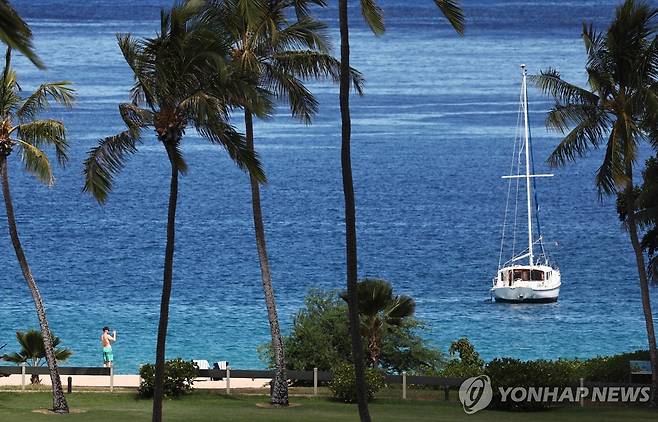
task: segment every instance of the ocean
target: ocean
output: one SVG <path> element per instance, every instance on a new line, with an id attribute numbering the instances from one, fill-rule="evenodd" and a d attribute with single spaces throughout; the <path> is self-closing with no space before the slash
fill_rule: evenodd
<path id="1" fill-rule="evenodd" d="M 353 163 L 356 192 L 360 277 L 382 277 L 392 282 L 396 293 L 410 295 L 417 301 L 417 316 L 428 326 L 422 335 L 445 352 L 452 341 L 466 335 L 485 359 L 508 356 L 524 359 L 597 356 L 648 347 L 632 247 L 618 220 L 612 199 L 600 201 L 594 186 L 594 173 L 602 158 L 600 151 L 562 169 L 548 170 L 545 159 L 561 138 L 545 130 L 542 121 L 552 102 L 532 87 L 529 92 L 535 159 L 538 172 L 555 172 L 555 177 L 537 182 L 544 235 L 561 268 L 563 285 L 558 303 L 541 305 L 510 305 L 491 303 L 488 290 L 497 267 L 507 183 L 499 178 L 509 170 L 518 106 L 521 64 L 526 63 L 530 74 L 555 66 L 567 80 L 585 84 L 585 54 L 580 35 L 583 20 L 602 28 L 612 19 L 617 1 L 542 1 L 482 0 L 464 1 L 468 29 L 463 39 L 448 28 L 431 1 L 381 0 L 388 28 L 385 35 L 377 38 L 364 27 L 358 9 L 352 9 L 351 64 L 366 75 L 366 96 L 352 98 Z M 140 364 L 154 361 L 161 289 L 169 173 L 165 150 L 150 136 L 117 179 L 107 204 L 102 207 L 82 191 L 82 161 L 99 139 L 123 130 L 117 105 L 126 101 L 133 78 L 116 45 L 116 32 L 150 36 L 158 30 L 160 9 L 171 1 L 14 0 L 14 4 L 34 30 L 36 49 L 49 68 L 43 73 L 19 57 L 14 61 L 22 88 L 30 91 L 43 81 L 71 80 L 79 97 L 72 111 L 54 110 L 51 114 L 65 121 L 71 146 L 70 165 L 56 171 L 57 185 L 48 189 L 24 172 L 14 156 L 10 174 L 19 229 L 31 265 L 46 305 L 51 328 L 74 353 L 67 365 L 101 365 L 100 330 L 105 324 L 118 331 L 115 353 L 117 371 L 134 374 Z M 181 180 L 167 357 L 229 361 L 233 368 L 264 368 L 256 347 L 270 339 L 252 226 L 248 178 L 236 168 L 221 148 L 208 144 L 189 130 L 182 147 L 190 169 Z M 263 191 L 263 206 L 279 315 L 286 333 L 310 288 L 343 289 L 345 285 L 343 202 L 340 166 L 340 122 L 337 85 L 324 81 L 308 83 L 320 102 L 320 113 L 309 127 L 288 118 L 286 104 L 279 105 L 276 118 L 255 124 L 256 144 L 270 181 Z M 3 352 L 18 350 L 14 331 L 38 327 L 33 304 L 12 250 L 3 207 L 0 213 L 0 256 L 4 256 L 0 287 L 0 346 L 7 343 Z M 329 34 L 338 51 L 337 10 L 333 5 L 317 14 L 329 24 Z M 655 287 L 651 293 L 656 310 L 658 299 Z"/>

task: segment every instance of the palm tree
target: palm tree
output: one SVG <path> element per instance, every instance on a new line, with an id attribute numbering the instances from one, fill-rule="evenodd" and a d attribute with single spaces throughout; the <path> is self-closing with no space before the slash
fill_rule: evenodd
<path id="1" fill-rule="evenodd" d="M 10 192 L 8 159 L 16 146 L 26 170 L 31 173 L 41 182 L 49 186 L 53 186 L 54 180 L 48 156 L 41 148 L 47 145 L 54 146 L 58 162 L 63 165 L 67 161 L 68 145 L 64 126 L 62 122 L 54 119 L 36 119 L 39 113 L 48 108 L 51 100 L 66 107 L 72 106 L 74 99 L 73 91 L 65 81 L 43 84 L 24 100 L 21 96 L 15 73 L 11 68 L 11 48 L 7 48 L 5 64 L 0 92 L 0 173 L 9 231 L 15 253 L 35 304 L 45 348 L 45 355 L 51 376 L 53 395 L 53 411 L 60 413 L 68 413 L 68 406 L 64 395 L 53 349 L 53 344 L 42 298 L 27 261 L 18 233 L 12 199 Z"/>
<path id="2" fill-rule="evenodd" d="M 641 227 L 646 229 L 641 242 L 642 249 L 647 251 L 649 261 L 647 265 L 648 276 L 654 283 L 658 281 L 658 156 L 654 156 L 646 160 L 644 170 L 642 171 L 643 181 L 642 185 L 636 188 L 632 198 L 627 198 L 622 194 L 618 194 L 617 205 L 617 209 L 621 220 L 625 222 L 627 209 L 626 201 L 634 201 L 636 208 L 636 219 Z"/>
<path id="3" fill-rule="evenodd" d="M 310 78 L 330 78 L 338 82 L 339 62 L 328 53 L 327 41 L 323 32 L 326 26 L 307 15 L 305 3 L 298 0 L 282 0 L 259 3 L 255 2 L 245 4 L 239 0 L 224 0 L 213 10 L 222 25 L 232 38 L 231 57 L 238 69 L 266 96 L 273 96 L 288 102 L 292 115 L 305 123 L 309 124 L 318 107 L 317 101 L 304 85 L 303 80 Z M 272 338 L 272 347 L 276 369 L 271 396 L 271 404 L 278 406 L 288 406 L 288 388 L 285 369 L 285 353 L 278 318 L 267 249 L 260 195 L 259 181 L 251 174 L 250 179 L 254 227 L 263 288 Z M 245 128 L 248 149 L 254 152 L 253 110 L 248 101 L 243 101 Z M 362 81 L 359 72 L 351 70 L 353 82 L 357 90 L 361 93 Z M 291 8 L 296 10 L 296 21 L 289 20 Z"/>
<path id="4" fill-rule="evenodd" d="M 25 332 L 17 331 L 16 336 L 18 342 L 21 347 L 21 351 L 10 354 L 6 354 L 1 357 L 4 360 L 18 364 L 25 363 L 33 367 L 41 366 L 45 363 L 43 360 L 46 356 L 43 337 L 40 331 L 31 329 Z M 53 349 L 53 354 L 56 361 L 61 362 L 67 360 L 72 354 L 71 349 L 61 348 L 57 348 L 61 341 L 60 338 L 50 333 Z M 41 382 L 38 374 L 35 373 L 31 375 L 31 384 L 38 384 Z"/>
<path id="5" fill-rule="evenodd" d="M 227 121 L 231 105 L 227 99 L 256 94 L 252 87 L 235 76 L 227 65 L 228 39 L 201 12 L 205 2 L 191 0 L 175 4 L 170 11 L 161 11 L 161 31 L 155 38 L 135 39 L 130 35 L 117 35 L 118 43 L 124 57 L 134 74 L 135 83 L 131 91 L 132 103 L 119 105 L 119 111 L 128 129 L 117 135 L 104 138 L 95 148 L 91 149 L 84 165 L 85 183 L 84 190 L 90 192 L 100 203 L 104 203 L 112 186 L 113 177 L 121 170 L 126 159 L 137 151 L 144 128 L 154 128 L 158 141 L 164 146 L 171 168 L 166 243 L 161 304 L 157 338 L 153 414 L 153 421 L 162 421 L 162 409 L 165 349 L 172 281 L 176 211 L 179 173 L 185 173 L 187 169 L 180 147 L 185 131 L 191 124 L 202 138 L 225 148 L 229 155 L 240 168 L 249 171 L 259 182 L 265 182 L 265 177 L 257 157 L 247 146 L 243 138 Z"/>
<path id="6" fill-rule="evenodd" d="M 358 283 L 357 287 L 359 314 L 360 312 L 360 328 L 361 336 L 366 338 L 368 342 L 367 348 L 370 355 L 369 360 L 372 367 L 378 367 L 381 353 L 381 344 L 382 336 L 387 328 L 393 326 L 400 326 L 406 318 L 413 316 L 415 309 L 415 301 L 410 297 L 404 295 L 394 296 L 391 284 L 387 280 L 367 278 Z M 345 291 L 341 296 L 347 302 L 347 295 Z"/>
<path id="7" fill-rule="evenodd" d="M 11 6 L 7 0 L 0 0 L 0 40 L 10 48 L 17 50 L 27 57 L 32 63 L 40 69 L 44 69 L 46 67 L 34 51 L 32 43 L 32 32 L 28 26 Z"/>
<path id="8" fill-rule="evenodd" d="M 656 29 L 658 11 L 644 3 L 627 0 L 616 9 L 616 17 L 605 33 L 597 32 L 592 25 L 583 25 L 583 38 L 588 58 L 586 67 L 589 89 L 581 88 L 563 80 L 555 69 L 548 69 L 532 79 L 542 91 L 551 95 L 557 102 L 546 118 L 547 127 L 565 135 L 548 159 L 550 166 L 561 166 L 587 154 L 590 150 L 605 146 L 605 156 L 596 174 L 595 181 L 601 197 L 623 193 L 627 198 L 633 195 L 633 172 L 640 142 L 650 140 L 654 147 L 658 147 L 658 94 L 656 90 L 658 66 L 658 39 Z M 638 272 L 652 367 L 652 403 L 654 407 L 658 402 L 658 360 L 646 269 L 642 247 L 638 235 L 638 224 L 634 201 L 627 201 L 625 223 L 635 255 Z"/>
<path id="9" fill-rule="evenodd" d="M 367 403 L 367 394 L 364 375 L 363 352 L 359 330 L 359 320 L 357 282 L 357 265 L 358 261 L 357 250 L 355 202 L 351 160 L 351 124 L 349 100 L 349 87 L 350 81 L 348 71 L 350 67 L 349 29 L 348 14 L 348 0 L 339 0 L 339 20 L 341 47 L 340 95 L 339 95 L 341 115 L 342 138 L 341 161 L 345 209 L 346 243 L 346 278 L 348 301 L 348 309 L 353 357 L 355 365 L 356 384 L 359 413 L 362 422 L 370 421 Z M 375 0 L 360 0 L 362 14 L 367 24 L 375 35 L 381 35 L 385 30 L 382 11 L 378 6 Z M 459 34 L 463 34 L 464 26 L 464 17 L 457 0 L 433 0 L 439 9 L 453 27 Z"/>

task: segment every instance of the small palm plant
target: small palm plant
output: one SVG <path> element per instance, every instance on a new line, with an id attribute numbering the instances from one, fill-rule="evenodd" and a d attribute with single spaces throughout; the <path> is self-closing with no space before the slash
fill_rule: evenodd
<path id="1" fill-rule="evenodd" d="M 119 46 L 136 79 L 131 92 L 131 103 L 119 105 L 120 113 L 127 127 L 126 131 L 104 139 L 90 151 L 84 165 L 85 183 L 84 190 L 89 192 L 101 203 L 105 202 L 112 187 L 113 177 L 119 173 L 129 155 L 134 154 L 142 140 L 142 133 L 147 129 L 153 129 L 157 139 L 166 152 L 171 169 L 166 241 L 162 291 L 156 350 L 153 420 L 161 422 L 164 378 L 165 350 L 171 292 L 173 279 L 173 263 L 175 243 L 175 224 L 179 174 L 187 171 L 181 147 L 186 128 L 193 127 L 200 136 L 211 143 L 224 148 L 237 166 L 250 172 L 259 182 L 265 182 L 265 177 L 255 153 L 246 146 L 244 139 L 228 122 L 232 98 L 258 97 L 253 87 L 234 73 L 228 65 L 229 43 L 224 32 L 203 13 L 205 2 L 191 0 L 178 3 L 169 11 L 162 11 L 160 33 L 154 38 L 136 39 L 129 35 L 117 35 Z M 254 104 L 256 114 L 270 105 L 256 100 Z"/>
<path id="2" fill-rule="evenodd" d="M 239 0 L 225 0 L 210 11 L 231 37 L 231 57 L 239 72 L 263 94 L 288 103 L 292 115 L 305 123 L 310 123 L 318 108 L 317 100 L 304 85 L 304 80 L 311 78 L 330 78 L 337 83 L 340 63 L 330 55 L 325 33 L 326 25 L 307 15 L 308 0 L 286 0 L 246 3 Z M 254 227 L 262 281 L 272 340 L 272 347 L 276 369 L 271 396 L 271 404 L 278 406 L 288 406 L 288 387 L 285 372 L 285 355 L 278 318 L 267 249 L 260 195 L 260 184 L 253 174 L 250 178 Z M 244 114 L 247 148 L 254 152 L 253 108 L 249 101 L 241 101 Z M 359 72 L 350 68 L 352 80 L 356 90 L 361 93 L 363 81 Z"/>
<path id="3" fill-rule="evenodd" d="M 40 331 L 32 329 L 24 332 L 16 331 L 16 338 L 21 348 L 19 352 L 3 355 L 2 360 L 19 364 L 25 363 L 33 367 L 43 366 L 46 362 L 45 360 L 46 354 L 43 337 Z M 53 349 L 53 355 L 58 362 L 66 361 L 73 354 L 71 350 L 66 348 L 57 348 L 61 342 L 60 338 L 50 333 Z M 40 384 L 41 381 L 38 374 L 31 374 L 31 384 Z"/>
<path id="4" fill-rule="evenodd" d="M 9 159 L 16 148 L 21 153 L 17 155 L 27 170 L 48 187 L 55 183 L 48 155 L 41 149 L 45 146 L 54 147 L 58 162 L 63 165 L 68 161 L 68 144 L 64 125 L 61 121 L 53 119 L 36 119 L 40 112 L 49 108 L 51 101 L 70 108 L 74 100 L 74 92 L 67 81 L 43 84 L 30 95 L 25 98 L 21 97 L 20 88 L 16 81 L 16 74 L 11 68 L 11 49 L 8 47 L 0 88 L 0 175 L 9 231 L 14 250 L 35 304 L 45 348 L 45 357 L 49 368 L 53 392 L 53 410 L 58 413 L 68 413 L 68 406 L 63 391 L 53 350 L 53 344 L 42 298 L 28 263 L 19 237 L 10 189 L 9 174 Z"/>
<path id="5" fill-rule="evenodd" d="M 393 289 L 390 283 L 385 280 L 366 278 L 358 283 L 357 288 L 360 319 L 360 333 L 368 342 L 367 349 L 370 355 L 369 360 L 372 367 L 378 367 L 381 354 L 381 344 L 382 336 L 387 328 L 391 326 L 400 326 L 406 318 L 413 316 L 415 309 L 415 301 L 410 297 L 403 295 L 393 295 Z M 348 298 L 346 291 L 340 295 L 346 302 Z"/>

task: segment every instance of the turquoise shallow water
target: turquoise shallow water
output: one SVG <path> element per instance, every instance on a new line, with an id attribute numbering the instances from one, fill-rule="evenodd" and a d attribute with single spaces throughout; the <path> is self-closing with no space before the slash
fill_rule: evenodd
<path id="1" fill-rule="evenodd" d="M 554 65 L 570 80 L 583 82 L 584 53 L 579 34 L 582 20 L 609 21 L 616 1 L 466 1 L 469 24 L 466 38 L 455 37 L 435 14 L 431 2 L 382 1 L 388 20 L 388 34 L 376 39 L 357 22 L 352 34 L 352 64 L 367 76 L 366 97 L 353 99 L 353 157 L 358 208 L 359 274 L 388 278 L 398 291 L 418 300 L 417 313 L 429 326 L 424 335 L 444 351 L 453 339 L 467 335 L 486 358 L 505 356 L 528 358 L 583 357 L 638 349 L 647 344 L 630 244 L 619 226 L 612 201 L 598 203 L 592 181 L 601 154 L 555 172 L 555 177 L 539 184 L 543 229 L 561 266 L 564 286 L 558 304 L 507 306 L 488 302 L 490 280 L 496 270 L 506 185 L 499 177 L 508 171 L 516 119 L 520 63 L 527 63 L 531 73 Z M 43 188 L 16 165 L 11 169 L 14 199 L 25 247 L 47 305 L 52 328 L 75 353 L 71 365 L 101 364 L 100 329 L 107 324 L 118 330 L 115 355 L 119 372 L 134 372 L 140 363 L 153 361 L 164 245 L 168 171 L 164 152 L 154 139 L 147 140 L 119 178 L 108 204 L 101 207 L 81 192 L 81 164 L 87 150 L 100 138 L 122 130 L 116 104 L 125 100 L 132 80 L 113 38 L 116 31 L 148 36 L 156 31 L 160 1 L 127 2 L 22 0 L 15 2 L 35 31 L 37 48 L 50 69 L 40 73 L 20 59 L 16 64 L 24 89 L 31 89 L 42 80 L 71 79 L 80 97 L 74 111 L 54 113 L 66 121 L 72 146 L 71 165 L 57 172 L 58 184 L 52 189 Z M 181 181 L 174 285 L 167 356 L 230 361 L 234 368 L 262 367 L 255 348 L 269 338 L 251 223 L 248 182 L 221 151 L 190 134 L 183 146 L 191 171 Z M 268 239 L 281 319 L 287 329 L 309 288 L 341 289 L 344 285 L 344 267 L 338 88 L 328 83 L 312 83 L 322 107 L 314 125 L 306 127 L 287 119 L 282 105 L 279 118 L 256 125 L 257 142 L 271 183 L 263 192 Z M 14 348 L 13 331 L 37 326 L 30 298 L 10 247 L 4 216 L 0 214 L 0 256 L 4 256 L 0 287 L 0 343 Z M 543 161 L 559 138 L 543 130 L 543 113 L 551 104 L 531 89 L 531 114 L 538 171 L 547 171 Z M 335 8 L 321 14 L 335 28 Z"/>

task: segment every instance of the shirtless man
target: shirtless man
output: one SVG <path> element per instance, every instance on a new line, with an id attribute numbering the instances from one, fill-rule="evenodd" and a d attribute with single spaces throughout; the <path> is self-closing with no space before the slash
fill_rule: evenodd
<path id="1" fill-rule="evenodd" d="M 113 335 L 109 335 L 110 331 L 109 327 L 105 326 L 103 329 L 103 333 L 101 337 L 101 341 L 103 349 L 103 355 L 104 367 L 111 367 L 113 360 L 113 354 L 112 350 L 111 343 L 116 341 L 116 331 L 117 330 L 113 331 Z"/>

